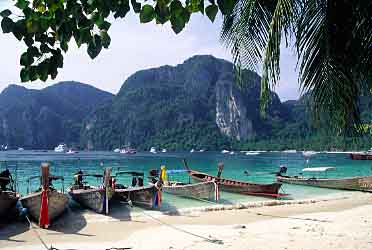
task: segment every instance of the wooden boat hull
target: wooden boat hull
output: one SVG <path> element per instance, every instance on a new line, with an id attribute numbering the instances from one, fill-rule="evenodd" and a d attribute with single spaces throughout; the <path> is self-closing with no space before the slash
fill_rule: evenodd
<path id="1" fill-rule="evenodd" d="M 0 217 L 5 217 L 9 212 L 9 210 L 15 207 L 17 202 L 19 198 L 19 194 L 15 193 L 17 192 L 7 191 L 0 191 Z"/>
<path id="2" fill-rule="evenodd" d="M 177 185 L 172 185 L 172 183 L 163 186 L 162 190 L 166 193 L 183 197 L 197 199 L 216 200 L 216 183 L 213 181 L 206 181 L 208 182 L 204 182 L 189 184 Z"/>
<path id="3" fill-rule="evenodd" d="M 63 213 L 67 207 L 69 199 L 67 195 L 57 191 L 58 190 L 48 190 L 48 205 L 49 221 L 51 222 Z M 32 193 L 28 195 L 21 197 L 20 200 L 23 207 L 27 208 L 29 213 L 34 220 L 39 220 L 41 203 L 41 196 L 42 192 Z"/>
<path id="4" fill-rule="evenodd" d="M 148 209 L 152 209 L 156 207 L 156 202 L 155 200 L 157 196 L 157 193 L 161 191 L 154 186 L 156 185 L 147 185 L 149 186 L 139 187 L 132 187 L 124 189 L 115 189 L 115 193 L 113 199 L 120 201 L 128 202 L 130 201 L 136 206 L 143 207 Z"/>
<path id="5" fill-rule="evenodd" d="M 354 153 L 351 153 L 350 156 L 351 159 L 356 160 L 372 160 L 372 154 L 355 153 Z"/>
<path id="6" fill-rule="evenodd" d="M 219 178 L 219 179 L 215 176 L 208 175 L 208 174 L 192 170 L 189 170 L 188 173 L 190 177 L 197 181 L 202 182 L 217 180 L 220 188 L 220 190 L 228 192 L 250 195 L 264 196 L 275 197 L 279 196 L 279 190 L 282 184 L 278 183 L 266 184 L 262 184 L 240 181 L 227 179 L 223 178 Z"/>
<path id="7" fill-rule="evenodd" d="M 312 186 L 326 188 L 361 191 L 372 192 L 372 176 L 344 178 L 337 179 L 321 178 L 307 178 L 299 177 L 281 176 L 277 176 L 277 181 L 283 183 Z"/>
<path id="8" fill-rule="evenodd" d="M 105 211 L 106 195 L 106 191 L 103 189 L 95 188 L 91 188 L 93 189 L 70 189 L 69 192 L 68 192 L 72 199 L 84 207 L 92 210 L 98 213 L 104 213 Z M 109 196 L 108 198 L 110 201 L 113 195 L 113 193 L 111 190 L 108 192 Z"/>

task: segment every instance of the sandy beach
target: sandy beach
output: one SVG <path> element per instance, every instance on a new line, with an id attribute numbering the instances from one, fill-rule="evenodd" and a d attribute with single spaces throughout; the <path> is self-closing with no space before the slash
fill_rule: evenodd
<path id="1" fill-rule="evenodd" d="M 354 250 L 359 249 L 372 250 L 372 195 L 368 193 L 352 192 L 346 192 L 335 195 L 308 200 L 241 204 L 237 206 L 218 207 L 206 209 L 197 208 L 174 211 L 169 215 L 158 212 L 150 211 L 131 213 L 130 209 L 123 206 L 115 206 L 110 216 L 99 215 L 85 210 L 69 211 L 48 230 L 38 229 L 35 225 L 33 230 L 29 230 L 28 223 L 19 222 L 9 225 L 2 225 L 0 229 L 0 249 L 4 250 L 25 249 L 30 250 L 45 249 L 38 236 L 44 241 L 47 247 L 52 246 L 57 249 L 95 250 L 116 249 L 170 249 L 174 250 L 189 249 L 250 249 L 254 250 L 281 249 L 305 250 L 328 249 Z M 205 211 L 218 209 L 219 211 Z"/>

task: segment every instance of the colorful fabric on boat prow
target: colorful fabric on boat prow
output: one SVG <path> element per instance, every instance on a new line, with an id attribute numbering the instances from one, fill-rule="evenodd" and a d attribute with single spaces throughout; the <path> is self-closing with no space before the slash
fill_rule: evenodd
<path id="1" fill-rule="evenodd" d="M 49 180 L 49 164 L 44 162 L 41 166 L 42 180 L 42 189 L 41 200 L 40 209 L 39 222 L 39 226 L 43 228 L 48 228 L 49 226 L 49 219 L 48 204 L 48 200 Z"/>
<path id="2" fill-rule="evenodd" d="M 159 189 L 157 192 L 156 190 L 154 197 L 154 201 L 153 208 L 160 208 L 161 206 L 162 197 L 161 196 L 161 192 Z"/>

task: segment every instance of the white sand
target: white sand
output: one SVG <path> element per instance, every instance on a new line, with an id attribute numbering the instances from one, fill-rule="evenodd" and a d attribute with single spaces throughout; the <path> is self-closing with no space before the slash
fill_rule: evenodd
<path id="1" fill-rule="evenodd" d="M 354 192 L 350 195 L 340 198 L 325 200 L 314 203 L 256 207 L 247 209 L 207 212 L 196 210 L 182 216 L 160 216 L 155 213 L 137 214 L 128 220 L 116 215 L 112 218 L 88 212 L 83 214 L 84 218 L 74 217 L 74 214 L 69 215 L 54 230 L 37 230 L 44 240 L 58 249 L 104 250 L 112 247 L 123 248 L 160 250 L 203 249 L 209 250 L 232 249 L 268 250 L 272 249 L 305 250 L 325 249 L 336 250 L 372 250 L 372 194 Z M 44 249 L 36 237 L 35 232 L 19 230 L 20 224 L 0 229 L 0 250 L 29 250 Z M 224 244 L 217 244 L 191 234 L 198 235 L 205 238 L 219 240 Z"/>

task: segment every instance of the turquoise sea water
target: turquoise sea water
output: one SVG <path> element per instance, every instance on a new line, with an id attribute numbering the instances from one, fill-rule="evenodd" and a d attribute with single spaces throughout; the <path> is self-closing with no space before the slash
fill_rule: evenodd
<path id="1" fill-rule="evenodd" d="M 337 171 L 327 173 L 327 177 L 343 177 L 367 175 L 372 174 L 372 161 L 357 161 L 349 159 L 348 154 L 341 154 L 319 153 L 311 157 L 308 162 L 301 153 L 264 152 L 257 155 L 246 155 L 240 152 L 233 155 L 222 154 L 218 152 L 188 153 L 160 153 L 156 154 L 146 153 L 139 153 L 130 156 L 111 152 L 80 152 L 74 155 L 69 155 L 62 153 L 35 151 L 6 151 L 0 153 L 0 161 L 5 161 L 16 179 L 19 193 L 26 194 L 28 186 L 27 179 L 40 174 L 40 166 L 42 162 L 51 162 L 51 174 L 65 177 L 64 185 L 65 189 L 72 183 L 73 173 L 80 169 L 87 173 L 103 173 L 103 167 L 111 167 L 115 170 L 119 167 L 123 170 L 130 170 L 143 171 L 147 174 L 148 170 L 164 165 L 169 169 L 183 169 L 182 159 L 187 159 L 189 166 L 193 169 L 215 175 L 217 171 L 217 164 L 222 161 L 226 164 L 222 174 L 223 177 L 263 183 L 269 183 L 275 181 L 275 176 L 261 173 L 277 171 L 280 165 L 287 165 L 289 174 L 298 174 L 304 167 L 335 166 Z M 290 185 L 283 185 L 282 191 L 291 195 L 285 199 L 299 199 L 340 192 L 336 190 Z M 180 208 L 209 205 L 211 204 L 198 201 L 176 197 L 164 194 L 163 210 L 172 207 Z M 220 204 L 231 204 L 239 202 L 265 200 L 266 198 L 227 193 L 222 192 Z M 184 173 L 170 177 L 176 180 L 189 181 L 188 175 Z M 88 179 L 91 184 L 100 185 L 101 179 L 92 178 Z M 131 179 L 122 177 L 118 182 L 129 184 Z M 34 179 L 31 189 L 36 189 L 39 183 Z M 61 182 L 54 182 L 55 186 L 62 188 Z M 251 174 L 247 177 L 243 171 L 247 171 Z M 5 168 L 3 162 L 1 168 Z"/>

